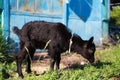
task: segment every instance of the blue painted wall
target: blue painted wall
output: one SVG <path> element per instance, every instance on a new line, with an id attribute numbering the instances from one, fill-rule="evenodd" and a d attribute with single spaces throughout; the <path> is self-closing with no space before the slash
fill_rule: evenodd
<path id="1" fill-rule="evenodd" d="M 8 36 L 16 42 L 20 41 L 19 40 L 18 38 L 12 31 L 13 26 L 17 26 L 20 28 L 26 23 L 30 21 L 39 20 L 43 20 L 51 22 L 61 22 L 63 23 L 72 30 L 72 33 L 76 33 L 82 37 L 85 40 L 89 39 L 92 36 L 94 36 L 95 40 L 93 41 L 98 45 L 102 45 L 102 42 L 103 38 L 107 38 L 108 36 L 108 24 L 107 20 L 109 20 L 109 0 L 67 0 L 69 1 L 65 0 L 3 0 L 4 2 L 4 26 L 5 36 Z"/>

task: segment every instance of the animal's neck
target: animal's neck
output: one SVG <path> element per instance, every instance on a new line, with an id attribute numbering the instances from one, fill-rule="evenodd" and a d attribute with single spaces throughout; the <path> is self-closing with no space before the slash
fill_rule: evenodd
<path id="1" fill-rule="evenodd" d="M 71 49 L 72 52 L 76 52 L 80 54 L 80 53 L 82 49 L 82 43 L 83 42 L 78 42 L 74 40 L 72 40 Z M 79 43 L 80 43 L 81 43 L 80 45 Z"/>
<path id="2" fill-rule="evenodd" d="M 77 52 L 77 48 L 76 50 L 77 46 L 76 48 L 76 43 L 73 42 L 71 46 L 71 51 L 73 52 Z"/>

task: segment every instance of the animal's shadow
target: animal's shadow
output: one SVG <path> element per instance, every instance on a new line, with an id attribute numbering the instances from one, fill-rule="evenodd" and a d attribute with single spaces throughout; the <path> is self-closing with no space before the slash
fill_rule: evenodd
<path id="1" fill-rule="evenodd" d="M 100 68 L 104 66 L 105 65 L 112 65 L 112 63 L 110 62 L 103 62 L 99 60 L 95 62 L 96 63 L 91 65 L 97 68 Z"/>
<path id="2" fill-rule="evenodd" d="M 84 67 L 89 66 L 94 66 L 96 68 L 100 68 L 104 66 L 105 65 L 112 65 L 112 63 L 110 62 L 103 62 L 99 60 L 95 62 L 96 63 L 90 64 L 81 65 L 79 64 L 75 64 L 69 65 L 62 70 L 72 69 L 75 70 L 79 69 L 84 70 Z"/>
<path id="3" fill-rule="evenodd" d="M 105 66 L 106 65 L 112 65 L 112 63 L 110 62 L 103 62 L 99 60 L 97 61 L 93 64 L 89 65 L 87 64 L 85 65 L 81 65 L 77 63 L 69 65 L 66 67 L 62 69 L 62 71 L 65 70 L 71 70 L 69 69 L 76 70 L 80 70 L 78 69 L 84 70 L 84 67 L 89 66 L 94 66 L 94 67 L 99 69 L 100 68 Z M 54 70 L 57 72 L 57 75 L 55 75 L 59 78 L 62 74 L 63 76 L 63 74 L 60 69 L 60 71 L 58 70 Z M 37 74 L 35 73 L 36 76 L 43 75 L 48 71 L 45 71 L 41 74 Z M 51 73 L 53 71 L 49 71 L 47 72 Z"/>

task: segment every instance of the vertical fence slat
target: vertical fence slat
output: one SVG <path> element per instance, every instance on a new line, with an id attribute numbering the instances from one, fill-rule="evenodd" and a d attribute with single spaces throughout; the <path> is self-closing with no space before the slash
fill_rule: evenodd
<path id="1" fill-rule="evenodd" d="M 10 5 L 9 7 L 10 2 L 9 1 L 11 0 L 4 0 L 3 5 L 4 10 L 3 11 L 3 20 L 4 32 L 4 36 L 5 38 L 9 37 L 10 33 L 10 29 L 9 25 L 10 19 L 10 14 L 9 9 Z"/>
<path id="2" fill-rule="evenodd" d="M 67 27 L 68 25 L 68 4 L 67 0 L 63 0 L 63 22 Z"/>

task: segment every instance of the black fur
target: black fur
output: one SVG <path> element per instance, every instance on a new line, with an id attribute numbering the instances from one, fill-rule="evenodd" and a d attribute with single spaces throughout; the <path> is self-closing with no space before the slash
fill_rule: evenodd
<path id="1" fill-rule="evenodd" d="M 72 35 L 70 30 L 65 27 L 66 26 L 61 23 L 53 23 L 42 21 L 36 21 L 32 22 L 29 22 L 24 25 L 20 31 L 17 27 L 12 28 L 14 29 L 13 30 L 18 36 L 20 40 L 20 49 L 18 53 L 16 58 L 17 60 L 17 71 L 20 77 L 23 77 L 22 71 L 21 67 L 22 61 L 27 55 L 28 54 L 25 48 L 26 47 L 28 48 L 29 52 L 29 53 L 31 57 L 32 58 L 34 54 L 36 49 L 43 49 L 48 41 L 50 41 L 50 42 L 47 47 L 48 51 L 48 53 L 50 56 L 50 68 L 53 69 L 54 69 L 54 65 L 56 62 L 56 69 L 59 69 L 59 66 L 61 58 L 61 53 L 69 49 L 69 45 L 70 39 Z M 89 60 L 90 63 L 94 62 L 95 43 L 94 45 L 93 41 L 93 37 L 92 37 L 88 40 L 82 40 L 78 35 L 74 34 L 72 38 L 73 44 L 72 42 L 71 49 L 71 50 L 80 54 L 85 58 Z M 31 72 L 30 63 L 31 65 L 30 59 L 31 58 L 27 57 L 28 64 L 27 67 L 27 71 L 28 73 Z"/>

